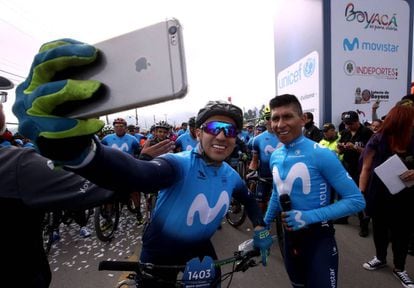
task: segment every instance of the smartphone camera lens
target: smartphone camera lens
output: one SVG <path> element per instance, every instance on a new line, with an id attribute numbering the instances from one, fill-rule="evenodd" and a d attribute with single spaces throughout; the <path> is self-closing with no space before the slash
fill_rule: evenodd
<path id="1" fill-rule="evenodd" d="M 171 26 L 168 31 L 170 32 L 168 33 L 172 35 L 176 34 L 177 30 L 177 27 L 175 26 Z"/>

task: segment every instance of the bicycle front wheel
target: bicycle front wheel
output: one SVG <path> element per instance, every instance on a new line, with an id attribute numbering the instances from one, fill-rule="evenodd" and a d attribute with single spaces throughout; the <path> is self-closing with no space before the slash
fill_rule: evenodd
<path id="1" fill-rule="evenodd" d="M 244 223 L 245 219 L 246 219 L 246 215 L 244 206 L 238 201 L 236 199 L 232 198 L 229 209 L 226 214 L 226 219 L 229 224 L 234 227 L 237 227 Z"/>
<path id="2" fill-rule="evenodd" d="M 115 202 L 108 204 L 104 204 L 100 206 L 95 208 L 94 220 L 94 224 L 97 238 L 104 242 L 110 241 L 113 237 L 118 225 L 120 216 L 120 206 L 119 202 Z"/>

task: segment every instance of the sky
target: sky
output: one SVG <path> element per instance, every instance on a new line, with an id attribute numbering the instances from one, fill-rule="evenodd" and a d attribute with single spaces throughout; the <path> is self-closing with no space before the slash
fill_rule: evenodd
<path id="1" fill-rule="evenodd" d="M 142 127 L 150 127 L 154 121 L 166 120 L 171 124 L 178 126 L 197 114 L 198 110 L 210 100 L 227 100 L 230 96 L 233 103 L 246 110 L 255 107 L 259 108 L 275 95 L 273 20 L 275 0 L 212 0 L 206 1 L 184 0 L 128 0 L 116 1 L 76 0 L 68 1 L 36 0 L 0 0 L 0 36 L 2 34 L 0 60 L 0 75 L 8 78 L 18 84 L 27 76 L 33 57 L 42 43 L 61 38 L 71 38 L 92 44 L 171 18 L 176 18 L 182 23 L 188 83 L 188 93 L 184 98 L 137 109 L 138 113 L 138 124 Z M 5 107 L 7 122 L 18 122 L 10 110 L 15 98 L 12 91 Z M 125 117 L 130 124 L 135 124 L 135 110 L 109 115 L 109 120 L 119 116 Z"/>

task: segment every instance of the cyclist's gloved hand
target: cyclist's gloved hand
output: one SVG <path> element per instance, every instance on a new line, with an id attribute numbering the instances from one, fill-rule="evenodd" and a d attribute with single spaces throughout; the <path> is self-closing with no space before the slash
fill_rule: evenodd
<path id="1" fill-rule="evenodd" d="M 19 121 L 19 132 L 36 143 L 41 153 L 52 159 L 66 163 L 81 162 L 82 155 L 91 145 L 91 137 L 105 125 L 100 119 L 92 119 L 84 120 L 54 116 L 54 111 L 57 106 L 76 100 L 84 100 L 92 97 L 101 85 L 98 81 L 90 80 L 67 80 L 53 81 L 56 73 L 71 67 L 82 66 L 93 62 L 97 56 L 97 49 L 92 46 L 70 39 L 61 39 L 43 44 L 32 64 L 29 75 L 25 81 L 16 88 L 16 100 L 13 106 L 13 111 Z"/>
<path id="2" fill-rule="evenodd" d="M 312 210 L 307 211 L 291 210 L 290 211 L 286 211 L 282 213 L 282 219 L 286 226 L 287 225 L 290 231 L 296 231 L 308 225 L 313 223 L 318 222 L 318 220 Z"/>
<path id="3" fill-rule="evenodd" d="M 257 230 L 254 231 L 253 244 L 254 247 L 260 250 L 262 261 L 263 266 L 267 266 L 267 259 L 270 253 L 270 248 L 273 242 L 273 240 L 268 229 L 264 228 Z"/>

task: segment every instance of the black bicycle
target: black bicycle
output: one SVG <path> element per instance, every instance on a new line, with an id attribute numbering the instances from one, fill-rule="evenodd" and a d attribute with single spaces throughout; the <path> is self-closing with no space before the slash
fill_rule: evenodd
<path id="1" fill-rule="evenodd" d="M 260 177 L 257 171 L 255 171 L 246 175 L 246 183 L 250 191 L 256 191 L 259 182 L 265 183 L 269 184 L 273 180 Z M 275 226 L 275 230 L 277 237 L 278 244 L 282 257 L 284 257 L 284 231 L 281 218 L 281 213 L 278 213 L 275 219 L 274 220 Z"/>
<path id="2" fill-rule="evenodd" d="M 256 266 L 261 263 L 259 259 L 260 251 L 253 247 L 253 240 L 249 239 L 240 244 L 233 256 L 225 259 L 213 261 L 210 257 L 205 257 L 201 262 L 199 258 L 193 258 L 185 265 L 157 265 L 150 263 L 146 263 L 127 261 L 101 261 L 99 264 L 99 270 L 120 271 L 124 271 L 133 272 L 128 275 L 127 280 L 123 280 L 117 284 L 117 288 L 128 286 L 135 287 L 142 287 L 141 283 L 142 279 L 155 279 L 161 283 L 170 285 L 176 287 L 182 287 L 186 288 L 195 287 L 216 287 L 217 284 L 227 281 L 227 288 L 231 285 L 233 274 L 240 271 L 244 272 L 250 268 Z M 150 273 L 154 268 L 159 269 L 182 271 L 177 280 L 172 283 L 154 276 Z M 223 273 L 219 279 L 215 279 L 214 274 L 215 268 L 219 268 L 228 264 L 232 264 L 232 268 L 229 272 Z M 276 240 L 275 236 L 272 237 Z"/>
<path id="3" fill-rule="evenodd" d="M 230 202 L 229 208 L 225 216 L 226 220 L 231 226 L 236 227 L 237 227 L 243 224 L 246 218 L 245 208 L 244 207 L 239 201 L 232 197 L 231 201 Z M 240 152 L 237 161 L 232 167 L 234 166 L 236 170 L 242 179 L 245 179 L 247 171 L 247 164 L 246 160 L 243 159 L 243 153 Z"/>
<path id="4" fill-rule="evenodd" d="M 56 211 L 50 211 L 45 213 L 43 218 L 42 227 L 43 247 L 46 254 L 50 252 L 52 246 L 55 241 L 54 237 L 54 233 L 58 233 L 60 224 L 62 223 L 66 225 L 70 225 L 74 220 L 75 216 L 73 215 L 76 213 L 82 213 L 78 211 L 66 210 L 58 210 Z M 81 212 L 85 214 L 85 219 L 87 223 L 94 210 L 93 209 L 87 209 Z"/>
<path id="5" fill-rule="evenodd" d="M 108 242 L 112 240 L 118 227 L 120 219 L 121 211 L 125 205 L 129 211 L 135 215 L 137 214 L 137 209 L 141 209 L 140 207 L 136 207 L 134 202 L 132 198 L 129 194 L 125 196 L 119 196 L 118 194 L 108 201 L 95 208 L 94 219 L 94 224 L 96 235 L 98 239 L 104 242 Z"/>

